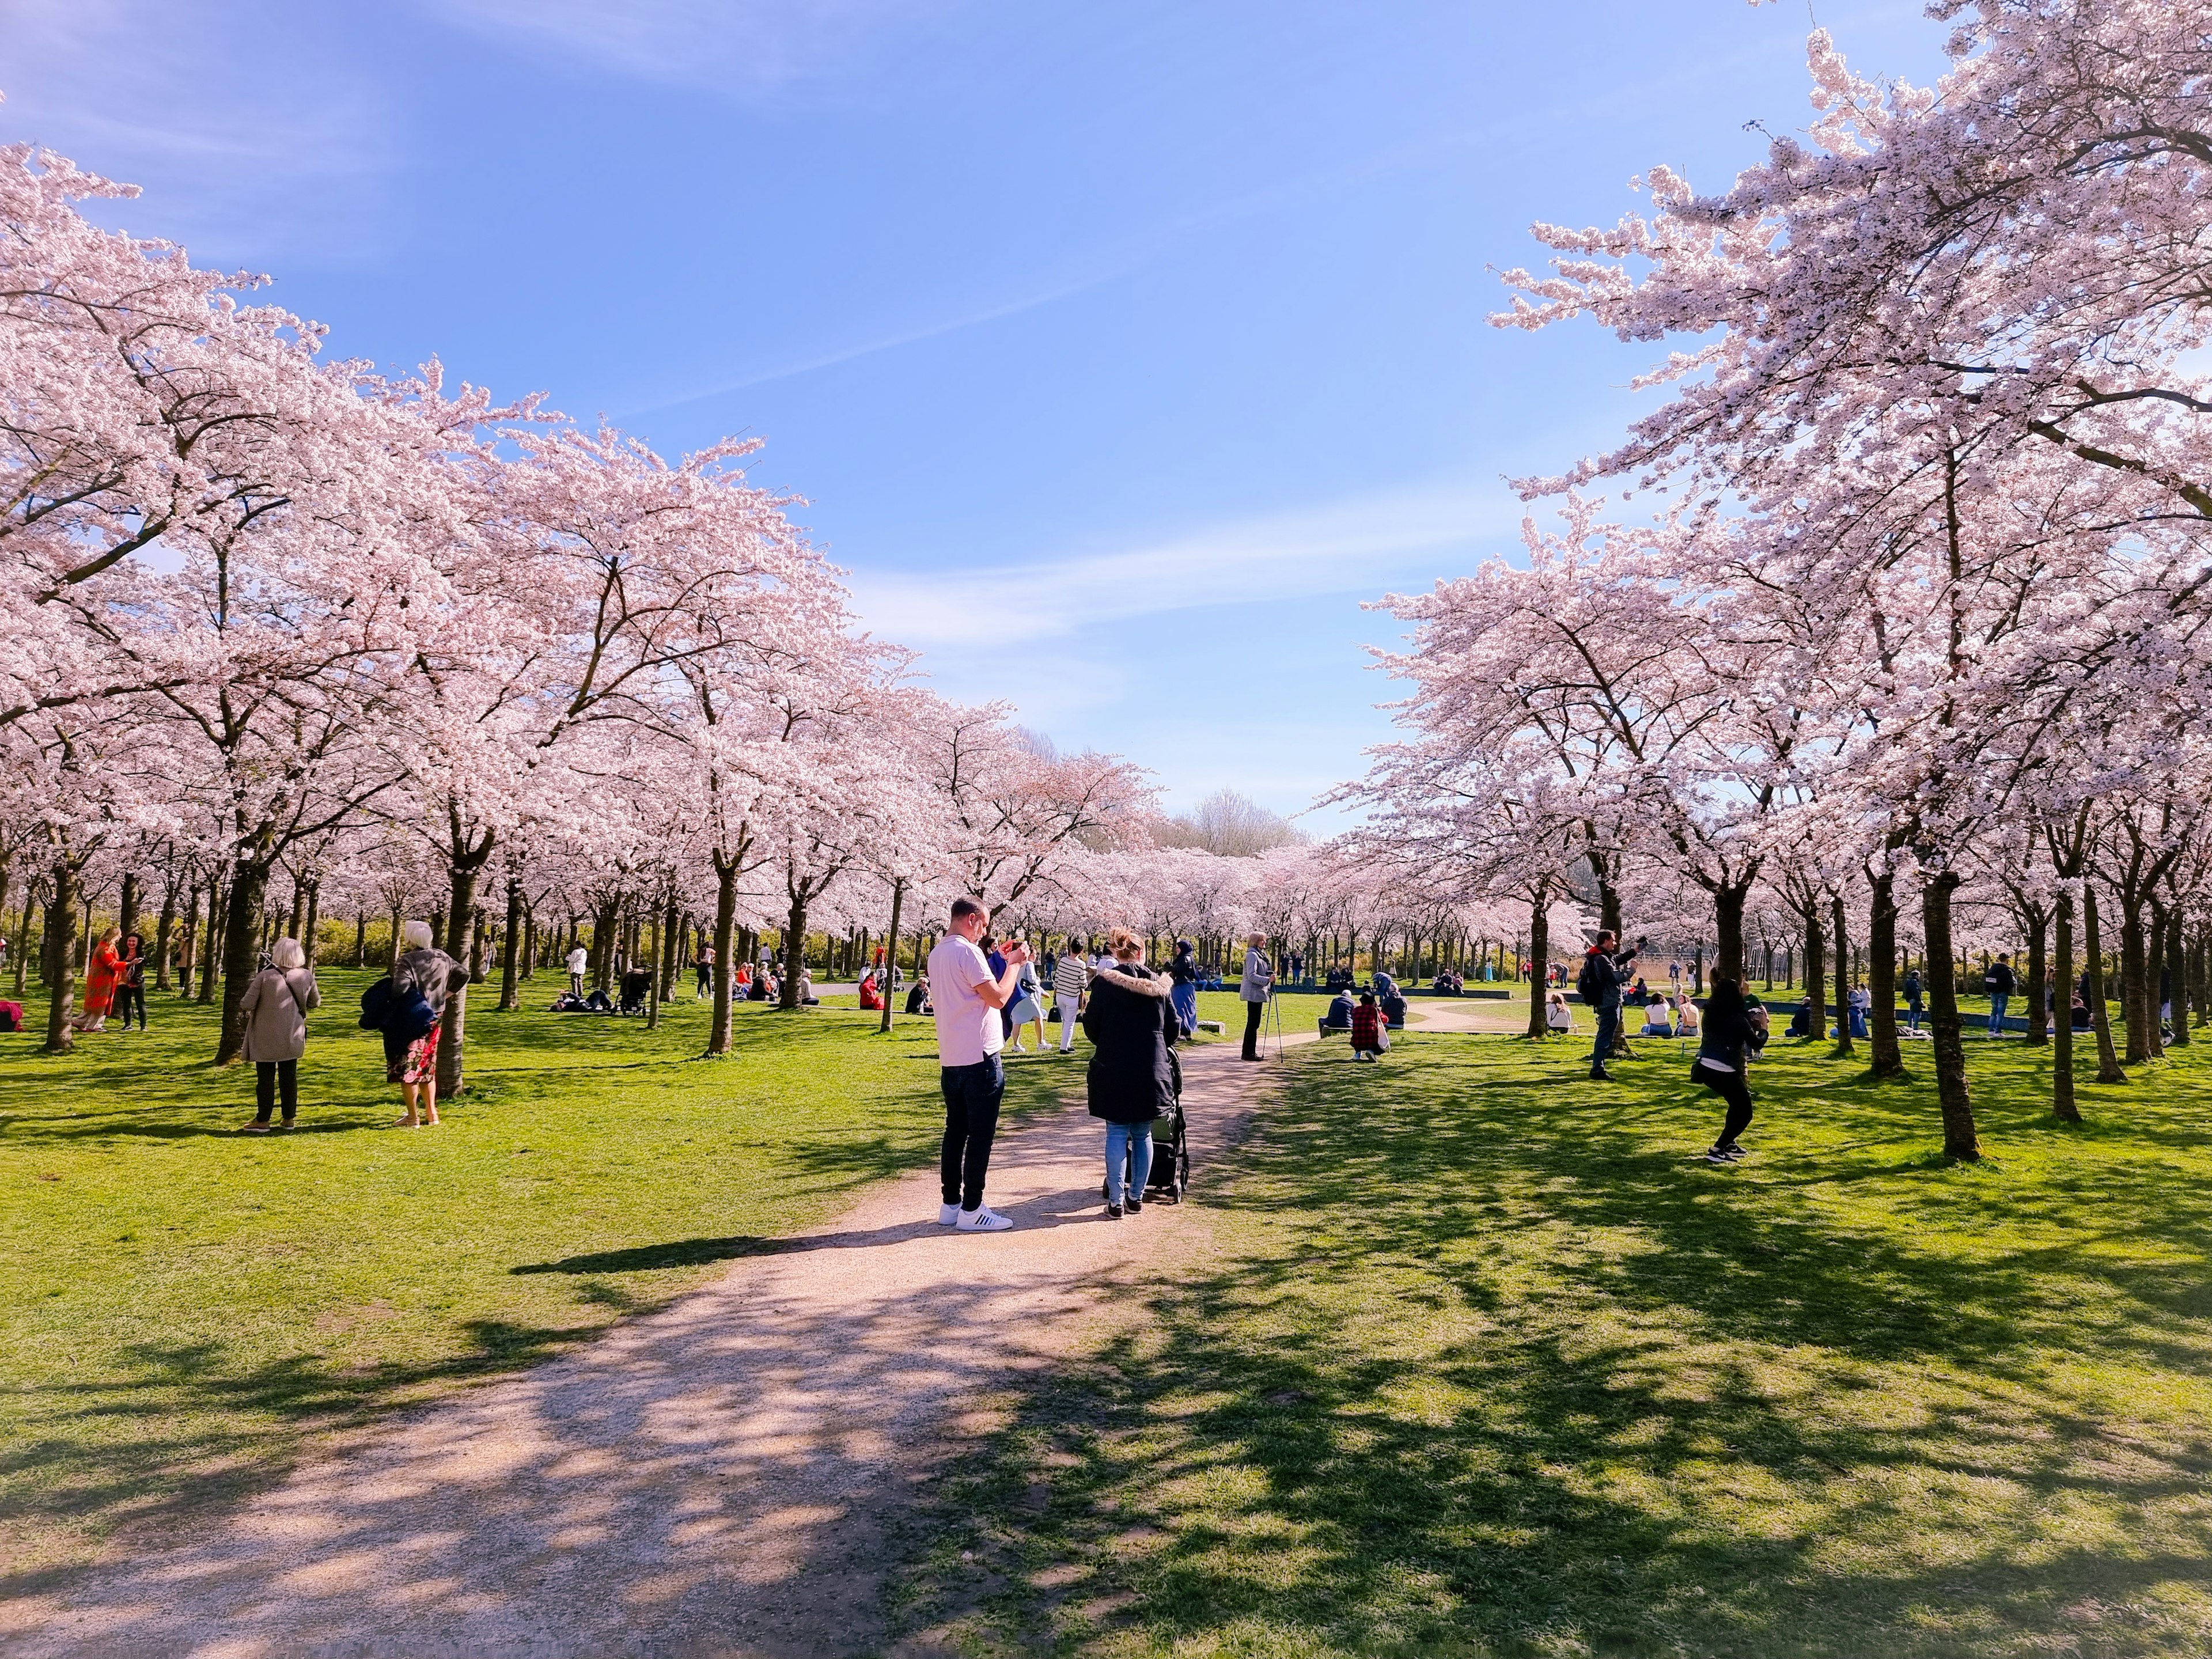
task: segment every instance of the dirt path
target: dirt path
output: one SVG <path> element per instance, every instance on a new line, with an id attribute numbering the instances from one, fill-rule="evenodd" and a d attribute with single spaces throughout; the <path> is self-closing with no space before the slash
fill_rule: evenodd
<path id="1" fill-rule="evenodd" d="M 622 1327 L 585 1351 L 385 1425 L 374 1440 L 314 1466 L 156 1553 L 95 1570 L 63 1592 L 0 1608 L 0 1655 L 234 1659 L 304 1656 L 671 1656 L 838 1655 L 873 1651 L 886 1639 L 883 1596 L 896 1553 L 888 1536 L 933 1471 L 989 1428 L 1010 1383 L 1095 1341 L 1110 1289 L 1166 1247 L 1195 1245 L 1206 1225 L 1202 1174 L 1210 1156 L 1239 1132 L 1275 1075 L 1223 1044 L 1188 1051 L 1185 1076 L 1199 1201 L 1111 1223 L 1101 1212 L 1100 1127 L 1077 1105 L 1001 1140 L 991 1172 L 989 1200 L 1018 1224 L 1003 1236 L 963 1235 L 936 1226 L 935 1172 L 921 1170 L 873 1192 L 826 1231 L 792 1238 L 662 1312 Z"/>

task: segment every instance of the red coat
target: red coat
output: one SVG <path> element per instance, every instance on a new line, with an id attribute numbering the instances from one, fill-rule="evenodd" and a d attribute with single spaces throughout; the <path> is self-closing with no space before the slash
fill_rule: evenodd
<path id="1" fill-rule="evenodd" d="M 114 992 L 120 975 L 121 959 L 113 945 L 102 940 L 95 945 L 89 960 L 83 1008 L 85 1014 L 104 1016 L 112 1010 Z"/>
<path id="2" fill-rule="evenodd" d="M 1351 1044 L 1356 1049 L 1379 1050 L 1381 1047 L 1381 1012 L 1378 1007 L 1363 1005 L 1355 1006 L 1352 1012 L 1351 1027 Z"/>

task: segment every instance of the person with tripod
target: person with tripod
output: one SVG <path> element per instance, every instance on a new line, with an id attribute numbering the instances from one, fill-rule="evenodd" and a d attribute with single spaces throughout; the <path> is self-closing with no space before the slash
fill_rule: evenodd
<path id="1" fill-rule="evenodd" d="M 1266 934 L 1255 932 L 1248 936 L 1248 946 L 1238 992 L 1248 1009 L 1241 1058 L 1248 1062 L 1260 1060 L 1257 1045 L 1261 1022 L 1272 993 L 1273 969 L 1266 952 Z"/>

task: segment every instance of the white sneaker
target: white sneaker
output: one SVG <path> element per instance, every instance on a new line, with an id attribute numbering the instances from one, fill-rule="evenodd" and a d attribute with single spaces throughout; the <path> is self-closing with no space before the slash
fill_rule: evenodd
<path id="1" fill-rule="evenodd" d="M 974 1211 L 960 1211 L 957 1225 L 959 1231 L 994 1232 L 1010 1230 L 1013 1224 L 1011 1219 L 995 1212 L 987 1205 Z"/>
<path id="2" fill-rule="evenodd" d="M 937 1223 L 941 1226 L 953 1226 L 960 1220 L 961 1210 L 957 1203 L 941 1204 Z"/>

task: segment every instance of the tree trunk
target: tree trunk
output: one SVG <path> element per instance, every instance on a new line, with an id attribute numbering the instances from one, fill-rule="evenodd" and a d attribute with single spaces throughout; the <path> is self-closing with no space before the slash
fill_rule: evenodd
<path id="1" fill-rule="evenodd" d="M 808 904 L 806 899 L 795 896 L 790 898 L 785 936 L 786 966 L 780 988 L 779 1006 L 786 1012 L 798 1009 L 799 978 L 805 962 L 806 924 Z"/>
<path id="2" fill-rule="evenodd" d="M 884 969 L 878 981 L 883 1000 L 878 1031 L 888 1033 L 894 1030 L 897 956 L 905 880 L 894 880 L 891 910 L 884 953 Z M 1050 987 L 1044 987 L 1042 994 L 1050 995 Z"/>
<path id="3" fill-rule="evenodd" d="M 77 865 L 67 856 L 56 859 L 52 869 L 53 892 L 46 908 L 46 959 L 56 965 L 49 983 L 49 1003 L 46 1053 L 68 1053 L 75 1044 L 70 1022 L 75 988 L 71 950 L 76 905 Z"/>
<path id="4" fill-rule="evenodd" d="M 2142 1022 L 2146 1057 L 2154 1060 L 2162 1056 L 2165 1046 L 2160 1009 L 2159 981 L 2163 963 L 2163 948 L 2168 915 L 2164 906 L 2154 899 L 2148 902 L 2149 928 L 2144 940 L 2145 957 L 2141 975 Z"/>
<path id="5" fill-rule="evenodd" d="M 2052 1035 L 2053 1057 L 2053 1115 L 2061 1121 L 2079 1123 L 2081 1120 L 2076 1102 L 2073 1066 L 2074 1029 L 2069 1008 L 2073 986 L 2073 895 L 2069 886 L 2062 884 L 2057 895 L 2054 918 L 2056 960 L 2054 964 L 2056 993 Z"/>
<path id="6" fill-rule="evenodd" d="M 28 965 L 33 954 L 30 943 L 33 938 L 33 916 L 38 907 L 38 884 L 35 879 L 26 883 L 21 922 L 18 930 L 14 966 L 13 998 L 20 1003 L 26 998 Z M 43 963 L 45 917 L 40 911 L 40 953 Z"/>
<path id="7" fill-rule="evenodd" d="M 1714 889 L 1713 900 L 1717 933 L 1714 973 L 1732 977 L 1741 986 L 1744 981 L 1743 918 L 1751 883 L 1747 881 Z"/>
<path id="8" fill-rule="evenodd" d="M 734 971 L 732 953 L 738 864 L 734 859 L 726 862 L 718 853 L 714 859 L 718 879 L 714 937 L 714 1003 L 707 1053 L 712 1056 L 728 1053 L 732 1037 L 732 1001 Z"/>
<path id="9" fill-rule="evenodd" d="M 685 931 L 683 926 L 684 918 L 676 895 L 672 891 L 665 896 L 662 908 L 659 958 L 658 971 L 659 997 L 665 1001 L 672 996 L 682 969 L 681 935 Z"/>
<path id="10" fill-rule="evenodd" d="M 1945 960 L 1948 969 L 1928 985 L 1931 1031 L 1946 1156 L 1957 1160 L 1976 1160 L 1979 1154 L 1968 1088 L 1955 981 L 1948 965 L 1955 960 L 1952 947 L 1951 900 L 1961 878 L 1947 871 L 1925 882 L 1923 891 L 1923 935 L 1929 957 Z"/>
<path id="11" fill-rule="evenodd" d="M 234 860 L 223 935 L 222 1012 L 216 1064 L 233 1064 L 242 1057 L 244 1029 L 243 995 L 258 966 L 260 923 L 272 866 L 263 860 L 240 859 Z"/>
<path id="12" fill-rule="evenodd" d="M 1808 1036 L 1810 1040 L 1820 1040 L 1826 1036 L 1826 1013 L 1824 1001 L 1826 953 L 1817 899 L 1813 899 L 1800 915 L 1804 930 L 1804 986 L 1810 1009 Z"/>
<path id="13" fill-rule="evenodd" d="M 2100 1084 L 2120 1084 L 2129 1080 L 2117 1056 L 2112 1035 L 2106 994 L 2099 912 L 2093 884 L 2085 880 L 2083 891 L 2088 998 L 2099 1051 L 2099 1067 L 2094 1080 Z"/>
<path id="14" fill-rule="evenodd" d="M 352 966 L 356 969 L 365 969 L 367 958 L 366 908 L 356 905 L 356 939 L 353 956 Z"/>
<path id="15" fill-rule="evenodd" d="M 401 905 L 395 903 L 391 911 L 390 917 L 391 931 L 386 970 L 388 975 L 396 967 L 398 959 L 402 951 L 401 936 L 404 921 L 404 913 Z"/>
<path id="16" fill-rule="evenodd" d="M 2123 889 L 2120 895 L 2123 909 L 2120 968 L 2122 1005 L 2125 1031 L 2125 1063 L 2131 1066 L 2145 1061 L 2150 1055 L 2145 1013 L 2149 994 L 2144 983 L 2145 957 L 2142 901 Z"/>
<path id="17" fill-rule="evenodd" d="M 665 952 L 673 945 L 673 927 L 669 924 L 673 905 L 653 911 L 649 948 L 655 961 L 648 978 L 647 1012 L 647 1030 L 657 1030 L 660 1022 L 660 1009 L 664 994 Z"/>
<path id="18" fill-rule="evenodd" d="M 1850 950 L 1848 943 L 1846 908 L 1839 892 L 1831 896 L 1830 912 L 1834 944 L 1837 1020 L 1837 1033 L 1833 1054 L 1839 1058 L 1856 1055 L 1856 1045 L 1850 1029 Z"/>
<path id="19" fill-rule="evenodd" d="M 1527 1035 L 1533 1042 L 1545 1042 L 1548 1033 L 1546 1019 L 1546 998 L 1541 981 L 1543 966 L 1548 963 L 1548 887 L 1540 883 L 1532 903 L 1529 947 L 1531 999 Z"/>
<path id="20" fill-rule="evenodd" d="M 496 1008 L 502 1012 L 515 1012 L 519 1007 L 519 982 L 523 952 L 517 948 L 523 939 L 522 884 L 519 875 L 510 874 L 506 884 L 506 938 L 501 957 L 501 994 Z"/>
<path id="21" fill-rule="evenodd" d="M 141 896 L 139 879 L 135 871 L 126 870 L 123 876 L 119 897 L 118 925 L 120 938 L 126 939 L 137 930 Z"/>
<path id="22" fill-rule="evenodd" d="M 227 892 L 219 870 L 210 874 L 208 900 L 200 957 L 198 1001 L 201 1006 L 212 1006 L 223 957 L 228 925 Z"/>
<path id="23" fill-rule="evenodd" d="M 1898 952 L 1895 937 L 1897 914 L 1893 876 L 1887 872 L 1869 878 L 1871 896 L 1868 947 L 1870 1047 L 1869 1076 L 1877 1079 L 1893 1079 L 1905 1075 L 1897 1020 Z"/>
<path id="24" fill-rule="evenodd" d="M 591 964 L 593 987 L 603 991 L 609 989 L 611 982 L 612 962 L 617 945 L 619 934 L 619 896 L 607 898 L 594 915 Z"/>
<path id="25" fill-rule="evenodd" d="M 170 950 L 176 926 L 175 899 L 175 881 L 171 878 L 165 880 L 162 903 L 158 914 L 154 951 L 155 989 L 166 990 L 170 988 Z"/>
<path id="26" fill-rule="evenodd" d="M 307 884 L 306 912 L 299 939 L 303 950 L 307 966 L 311 969 L 318 964 L 318 939 L 319 922 L 319 878 L 313 878 Z"/>
<path id="27" fill-rule="evenodd" d="M 451 989 L 443 1012 L 436 1060 L 436 1094 L 441 1102 L 459 1098 L 465 1092 L 465 1029 L 467 997 L 471 975 L 465 973 Z M 446 933 L 441 948 L 458 963 L 467 963 L 470 936 L 476 911 L 475 896 L 484 859 L 454 859 L 449 867 L 449 903 L 445 913 Z M 487 836 L 483 856 L 488 856 L 491 848 Z M 473 966 L 480 973 L 480 961 Z"/>
<path id="28" fill-rule="evenodd" d="M 2049 1042 L 2047 1013 L 2056 1012 L 2045 1005 L 2056 1002 L 2055 987 L 2046 986 L 2049 917 L 2039 907 L 2031 912 L 2027 969 L 2028 996 L 2027 1044 L 2039 1047 Z"/>
<path id="29" fill-rule="evenodd" d="M 2184 915 L 2178 907 L 2169 912 L 2166 933 L 2165 955 L 2166 976 L 2172 1016 L 2170 1046 L 2187 1046 L 2191 1042 L 2187 1015 L 2188 985 Z"/>

